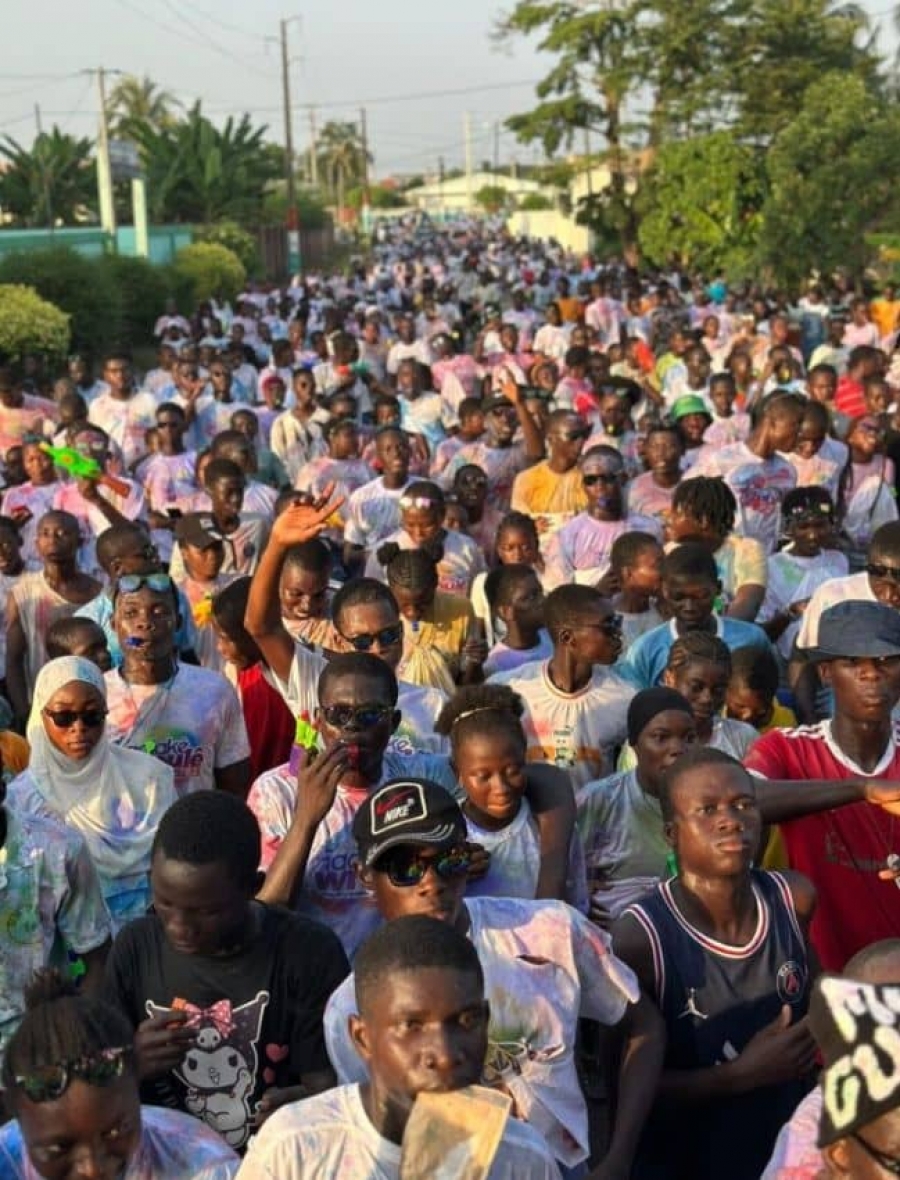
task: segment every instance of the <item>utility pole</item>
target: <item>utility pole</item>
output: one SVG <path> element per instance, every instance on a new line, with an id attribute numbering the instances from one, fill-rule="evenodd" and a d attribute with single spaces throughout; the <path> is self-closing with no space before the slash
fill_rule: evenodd
<path id="1" fill-rule="evenodd" d="M 287 199 L 288 268 L 292 276 L 300 269 L 299 216 L 297 202 L 293 140 L 290 86 L 290 62 L 288 46 L 288 20 L 283 18 L 280 22 L 280 36 L 284 117 L 285 157 L 285 171 Z"/>
<path id="2" fill-rule="evenodd" d="M 493 170 L 495 174 L 499 174 L 499 151 L 500 129 L 499 121 L 495 121 L 494 126 L 493 157 Z"/>
<path id="3" fill-rule="evenodd" d="M 471 213 L 473 209 L 473 170 L 472 147 L 472 130 L 471 113 L 467 111 L 464 114 L 464 137 L 466 182 L 467 212 Z"/>
<path id="4" fill-rule="evenodd" d="M 49 181 L 46 159 L 39 156 L 47 215 L 48 228 L 52 234 L 55 229 L 52 199 L 52 191 Z M 39 103 L 34 103 L 34 110 L 37 136 L 41 137 L 43 133 L 41 110 Z"/>
<path id="5" fill-rule="evenodd" d="M 361 107 L 360 112 L 360 128 L 362 152 L 363 178 L 362 218 L 363 228 L 368 233 L 370 216 L 369 170 L 368 149 L 367 114 L 366 107 Z"/>
<path id="6" fill-rule="evenodd" d="M 438 160 L 439 196 L 439 205 L 442 222 L 445 219 L 444 187 L 445 177 L 445 164 L 444 157 L 440 156 Z"/>
<path id="7" fill-rule="evenodd" d="M 310 170 L 311 182 L 314 187 L 318 186 L 317 134 L 316 108 L 310 105 L 309 112 L 310 140 Z"/>
<path id="8" fill-rule="evenodd" d="M 102 230 L 109 235 L 115 245 L 116 224 L 113 194 L 112 168 L 110 158 L 109 133 L 105 84 L 106 73 L 118 74 L 122 71 L 107 71 L 102 67 L 80 71 L 85 74 L 96 75 L 98 86 L 99 112 L 99 124 L 97 154 L 97 175 L 100 221 Z"/>

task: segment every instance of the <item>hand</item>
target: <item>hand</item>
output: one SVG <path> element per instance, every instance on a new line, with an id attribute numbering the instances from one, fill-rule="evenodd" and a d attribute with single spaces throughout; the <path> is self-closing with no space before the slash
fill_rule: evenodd
<path id="1" fill-rule="evenodd" d="M 616 572 L 610 568 L 607 572 L 602 575 L 595 584 L 595 588 L 605 597 L 610 597 L 616 593 L 621 589 L 619 577 Z"/>
<path id="2" fill-rule="evenodd" d="M 788 1005 L 784 1005 L 778 1017 L 754 1036 L 734 1063 L 734 1067 L 740 1071 L 747 1089 L 782 1083 L 800 1078 L 812 1072 L 815 1067 L 817 1049 L 806 1017 L 791 1026 L 792 1011 Z"/>
<path id="3" fill-rule="evenodd" d="M 261 1127 L 266 1120 L 278 1109 L 282 1106 L 289 1103 L 299 1101 L 310 1095 L 303 1085 L 296 1086 L 280 1088 L 276 1087 L 271 1087 L 265 1091 L 257 1106 L 253 1121 L 256 1128 Z"/>
<path id="4" fill-rule="evenodd" d="M 24 504 L 11 510 L 10 515 L 15 522 L 21 526 L 27 523 L 33 517 L 31 512 Z"/>
<path id="5" fill-rule="evenodd" d="M 276 519 L 272 528 L 272 536 L 280 545 L 287 547 L 305 542 L 318 536 L 327 526 L 327 520 L 344 504 L 345 496 L 334 496 L 334 484 L 330 483 L 321 495 L 309 503 L 304 503 L 303 494 L 298 493 L 291 506 L 284 510 Z"/>
<path id="6" fill-rule="evenodd" d="M 187 1012 L 173 1011 L 152 1017 L 139 1025 L 135 1037 L 135 1051 L 137 1059 L 139 1079 L 159 1077 L 180 1065 L 186 1053 L 197 1042 L 195 1029 L 186 1026 Z"/>
<path id="7" fill-rule="evenodd" d="M 519 388 L 511 375 L 505 371 L 500 383 L 500 388 L 501 394 L 507 398 L 517 407 L 520 401 L 520 393 Z"/>
<path id="8" fill-rule="evenodd" d="M 469 842 L 466 846 L 471 859 L 467 876 L 467 880 L 481 880 L 487 873 L 490 866 L 491 855 L 489 851 L 479 844 Z"/>
<path id="9" fill-rule="evenodd" d="M 808 599 L 793 602 L 788 606 L 787 614 L 793 619 L 799 618 L 806 609 L 810 600 Z"/>
<path id="10" fill-rule="evenodd" d="M 75 481 L 79 492 L 84 500 L 90 503 L 98 503 L 102 498 L 97 480 L 77 477 Z"/>
<path id="11" fill-rule="evenodd" d="M 880 807 L 892 815 L 900 815 L 900 782 L 895 783 L 887 782 L 883 781 L 864 781 L 864 797 L 867 802 Z M 887 879 L 893 879 L 894 874 L 889 871 Z"/>
<path id="12" fill-rule="evenodd" d="M 461 650 L 461 665 L 468 670 L 483 665 L 489 653 L 489 649 L 486 639 L 482 637 L 466 638 Z"/>
<path id="13" fill-rule="evenodd" d="M 338 785 L 353 763 L 349 746 L 345 743 L 339 742 L 328 751 L 315 751 L 301 756 L 301 764 L 297 778 L 297 798 L 298 802 L 295 821 L 305 827 L 318 827 L 333 805 Z"/>

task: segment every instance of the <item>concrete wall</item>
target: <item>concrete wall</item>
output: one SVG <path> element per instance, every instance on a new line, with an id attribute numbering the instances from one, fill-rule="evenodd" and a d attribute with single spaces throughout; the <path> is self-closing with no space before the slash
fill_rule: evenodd
<path id="1" fill-rule="evenodd" d="M 519 211 L 512 215 L 506 222 L 507 229 L 514 235 L 525 235 L 541 240 L 555 239 L 565 248 L 577 253 L 585 253 L 590 251 L 592 238 L 591 232 L 587 227 L 579 225 L 570 217 L 555 210 L 542 210 L 540 211 Z"/>
<path id="2" fill-rule="evenodd" d="M 0 257 L 7 253 L 22 252 L 62 245 L 69 247 L 88 257 L 98 257 L 107 251 L 107 236 L 101 229 L 94 227 L 81 227 L 51 230 L 47 229 L 0 229 Z M 151 263 L 162 264 L 169 262 L 177 251 L 193 241 L 193 232 L 190 226 L 152 226 L 149 230 L 149 255 Z M 133 226 L 122 226 L 117 229 L 117 249 L 120 254 L 131 257 L 135 254 L 135 232 Z"/>

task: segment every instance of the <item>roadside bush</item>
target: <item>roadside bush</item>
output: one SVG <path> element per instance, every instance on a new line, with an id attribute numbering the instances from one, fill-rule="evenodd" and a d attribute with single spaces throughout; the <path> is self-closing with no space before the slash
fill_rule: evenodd
<path id="1" fill-rule="evenodd" d="M 162 312 L 166 301 L 171 292 L 166 272 L 143 258 L 108 255 L 93 263 L 111 279 L 117 294 L 118 304 L 118 337 L 115 343 L 120 347 L 131 348 L 145 344 L 151 339 L 155 321 Z"/>
<path id="2" fill-rule="evenodd" d="M 216 296 L 233 300 L 246 284 L 246 270 L 237 255 L 227 247 L 214 243 L 201 243 L 190 244 L 179 251 L 172 263 L 172 270 L 180 286 L 175 295 L 181 295 L 180 282 L 190 285 L 192 306 Z"/>
<path id="3" fill-rule="evenodd" d="M 41 297 L 30 287 L 19 285 L 0 285 L 0 357 L 4 363 L 19 361 L 28 353 L 33 353 L 53 361 L 58 361 L 65 357 L 69 348 L 71 334 L 68 315 Z"/>
<path id="4" fill-rule="evenodd" d="M 261 262 L 256 237 L 233 221 L 224 221 L 219 223 L 199 228 L 195 232 L 195 239 L 199 242 L 213 243 L 221 245 L 232 251 L 239 259 L 248 275 L 259 273 Z"/>

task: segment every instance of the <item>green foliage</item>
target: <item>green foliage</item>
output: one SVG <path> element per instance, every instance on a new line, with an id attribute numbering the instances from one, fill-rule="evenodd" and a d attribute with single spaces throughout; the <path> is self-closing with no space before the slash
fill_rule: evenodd
<path id="1" fill-rule="evenodd" d="M 172 126 L 175 121 L 175 113 L 182 105 L 170 92 L 160 89 L 147 75 L 140 79 L 133 75 L 125 75 L 119 79 L 109 95 L 107 106 L 112 135 L 130 138 L 136 128 L 148 125 L 156 129 L 161 129 Z"/>
<path id="2" fill-rule="evenodd" d="M 190 285 L 193 304 L 215 297 L 233 299 L 244 288 L 246 281 L 246 272 L 239 258 L 225 246 L 214 243 L 199 242 L 188 246 L 179 251 L 172 263 L 172 269 L 177 279 Z"/>
<path id="3" fill-rule="evenodd" d="M 792 282 L 804 277 L 813 266 L 825 272 L 841 266 L 859 276 L 874 252 L 865 235 L 887 211 L 896 209 L 894 177 L 886 162 L 895 160 L 900 150 L 900 111 L 874 97 L 861 79 L 832 73 L 812 84 L 795 119 L 778 135 L 767 156 L 771 195 L 763 211 L 760 258 L 781 281 Z"/>
<path id="4" fill-rule="evenodd" d="M 542 193 L 527 193 L 519 202 L 518 208 L 523 211 L 533 211 L 552 210 L 554 207 L 553 201 Z"/>
<path id="5" fill-rule="evenodd" d="M 0 171 L 0 204 L 5 214 L 12 216 L 16 223 L 25 226 L 73 225 L 81 214 L 95 205 L 97 197 L 96 178 L 92 155 L 92 140 L 62 133 L 55 125 L 50 132 L 38 134 L 30 150 L 8 135 L 0 140 L 0 157 L 4 158 Z"/>
<path id="6" fill-rule="evenodd" d="M 402 195 L 395 189 L 379 185 L 371 185 L 369 189 L 369 206 L 374 209 L 389 209 L 405 207 L 406 203 Z M 346 194 L 346 203 L 349 208 L 356 210 L 362 209 L 363 205 L 364 189 L 360 187 L 355 187 L 348 190 Z"/>
<path id="7" fill-rule="evenodd" d="M 509 200 L 509 194 L 503 186 L 497 185 L 483 185 L 474 195 L 475 202 L 489 213 L 496 213 L 505 207 Z"/>
<path id="8" fill-rule="evenodd" d="M 43 249 L 9 254 L 0 259 L 0 283 L 24 284 L 31 287 L 42 297 L 70 316 L 72 347 L 98 356 L 118 341 L 121 324 L 121 307 L 114 277 L 95 260 L 90 259 L 65 246 L 54 246 Z"/>
<path id="9" fill-rule="evenodd" d="M 219 244 L 229 249 L 238 257 L 248 274 L 257 273 L 260 267 L 260 257 L 256 238 L 234 222 L 227 221 L 201 228 L 197 234 L 197 240 Z"/>
<path id="10" fill-rule="evenodd" d="M 115 255 L 108 255 L 94 261 L 93 265 L 107 276 L 115 288 L 118 304 L 116 345 L 131 349 L 152 338 L 152 329 L 171 291 L 165 269 L 153 265 L 147 259 Z"/>
<path id="11" fill-rule="evenodd" d="M 30 287 L 19 285 L 0 285 L 0 356 L 5 361 L 19 361 L 25 354 L 34 353 L 59 362 L 66 354 L 70 341 L 69 317 L 57 307 L 43 299 Z"/>
<path id="12" fill-rule="evenodd" d="M 329 121 L 323 128 L 316 142 L 318 167 L 328 186 L 332 196 L 340 209 L 344 206 L 347 186 L 364 179 L 366 163 L 373 159 L 365 150 L 360 132 L 355 123 Z"/>
<path id="13" fill-rule="evenodd" d="M 323 228 L 329 220 L 329 215 L 323 200 L 318 190 L 300 189 L 297 194 L 298 215 L 301 229 L 316 229 Z M 261 218 L 262 224 L 273 225 L 285 225 L 287 218 L 287 205 L 286 186 L 281 184 L 267 192 L 263 206 Z"/>
<path id="14" fill-rule="evenodd" d="M 738 142 L 730 133 L 722 131 L 663 146 L 642 190 L 639 241 L 647 260 L 662 267 L 674 260 L 688 267 L 709 271 L 721 269 L 737 277 L 748 273 L 758 236 L 761 206 L 766 192 L 762 152 Z"/>

